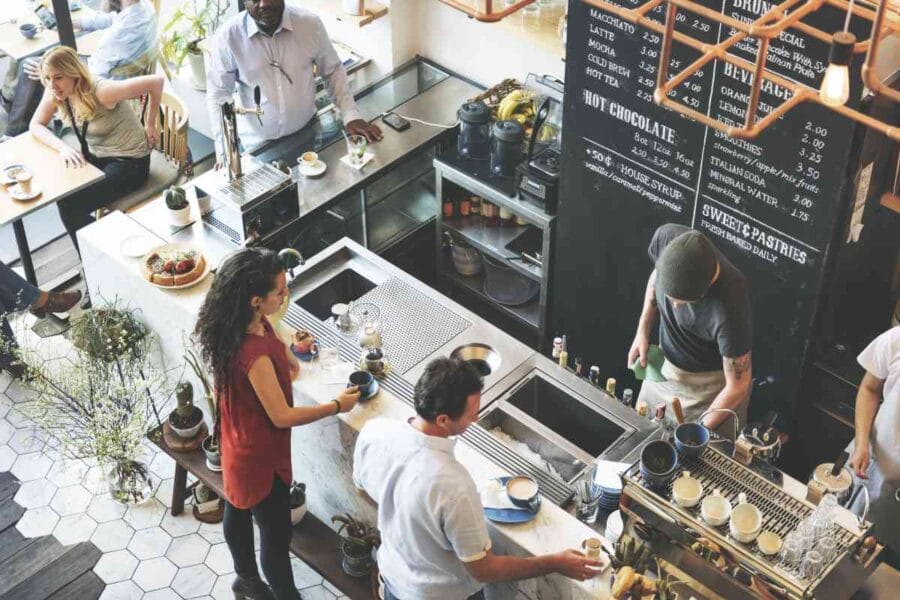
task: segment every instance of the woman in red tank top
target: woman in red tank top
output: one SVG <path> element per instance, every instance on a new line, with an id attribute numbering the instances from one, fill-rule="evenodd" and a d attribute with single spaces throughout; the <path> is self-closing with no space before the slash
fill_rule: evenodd
<path id="1" fill-rule="evenodd" d="M 220 419 L 218 424 L 226 501 L 223 529 L 233 560 L 237 577 L 232 586 L 236 600 L 300 600 L 294 584 L 289 552 L 291 534 L 289 488 L 292 479 L 291 458 L 291 428 L 351 410 L 360 396 L 355 388 L 344 389 L 333 402 L 311 407 L 293 407 L 292 381 L 299 373 L 299 363 L 275 333 L 266 316 L 277 312 L 288 293 L 284 267 L 275 253 L 264 249 L 243 249 L 229 256 L 219 268 L 201 309 L 194 332 L 204 359 L 214 375 Z M 255 558 L 252 522 L 254 517 L 260 530 L 262 567 L 271 588 L 260 581 Z"/>

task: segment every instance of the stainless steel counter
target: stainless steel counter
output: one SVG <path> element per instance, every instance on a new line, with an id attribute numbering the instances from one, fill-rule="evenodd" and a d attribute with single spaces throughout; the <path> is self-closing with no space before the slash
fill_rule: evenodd
<path id="1" fill-rule="evenodd" d="M 306 178 L 299 175 L 294 164 L 293 175 L 297 182 L 300 217 L 283 228 L 295 227 L 300 220 L 331 208 L 339 199 L 367 185 L 406 158 L 431 145 L 442 135 L 446 133 L 446 129 L 412 122 L 410 128 L 403 132 L 397 132 L 377 120 L 385 135 L 382 140 L 369 146 L 374 158 L 360 170 L 353 169 L 339 161 L 346 153 L 346 145 L 342 137 L 317 151 L 328 168 L 322 176 L 315 178 Z M 183 228 L 172 228 L 168 222 L 167 210 L 162 199 L 157 199 L 129 215 L 148 230 L 171 242 L 189 242 L 205 249 L 214 265 L 236 247 L 217 232 L 199 221 Z M 479 89 L 457 78 L 448 77 L 394 109 L 396 113 L 428 122 L 445 124 L 451 127 L 456 121 L 456 111 L 465 100 L 477 94 Z M 296 134 L 261 149 L 257 155 L 263 160 L 285 159 L 293 161 L 298 154 L 315 148 L 322 124 L 314 122 Z M 222 172 L 208 171 L 184 186 L 192 199 L 194 185 L 206 180 L 225 180 Z M 199 215 L 195 206 L 191 212 L 195 218 Z M 209 181 L 206 186 L 212 188 L 215 184 Z"/>

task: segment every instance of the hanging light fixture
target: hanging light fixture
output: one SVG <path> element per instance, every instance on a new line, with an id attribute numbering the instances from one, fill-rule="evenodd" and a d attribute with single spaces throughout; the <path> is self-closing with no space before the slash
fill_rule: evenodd
<path id="1" fill-rule="evenodd" d="M 849 64 L 852 57 L 856 38 L 849 30 L 849 26 L 855 0 L 851 0 L 848 8 L 843 30 L 833 34 L 829 55 L 829 64 L 825 71 L 819 92 L 819 97 L 824 104 L 831 107 L 845 105 L 849 97 L 850 88 L 849 71 Z"/>
<path id="2" fill-rule="evenodd" d="M 856 38 L 852 33 L 844 31 L 834 33 L 829 55 L 829 64 L 825 71 L 819 92 L 819 97 L 824 104 L 831 107 L 843 105 L 849 100 L 850 88 L 849 64 L 853 54 L 853 48 L 856 42 Z"/>

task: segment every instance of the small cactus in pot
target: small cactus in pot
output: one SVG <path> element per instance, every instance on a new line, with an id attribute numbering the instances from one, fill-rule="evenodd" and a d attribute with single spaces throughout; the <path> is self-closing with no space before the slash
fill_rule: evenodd
<path id="1" fill-rule="evenodd" d="M 190 223 L 190 209 L 185 190 L 178 186 L 172 186 L 164 192 L 163 197 L 169 212 L 171 223 L 176 226 L 183 226 Z"/>
<path id="2" fill-rule="evenodd" d="M 179 437 L 185 439 L 191 439 L 196 436 L 203 422 L 203 414 L 200 408 L 196 407 L 193 403 L 193 388 L 190 382 L 182 382 L 177 385 L 175 393 L 177 402 L 177 406 L 170 414 L 168 418 L 168 423 L 173 432 Z"/>

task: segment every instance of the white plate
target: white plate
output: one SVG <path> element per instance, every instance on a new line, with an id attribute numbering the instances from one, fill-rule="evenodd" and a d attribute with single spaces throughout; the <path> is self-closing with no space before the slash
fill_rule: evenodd
<path id="1" fill-rule="evenodd" d="M 145 256 L 153 249 L 157 241 L 152 238 L 148 235 L 142 234 L 133 234 L 123 239 L 120 243 L 120 250 L 122 254 L 129 257 L 138 258 Z"/>
<path id="2" fill-rule="evenodd" d="M 192 250 L 202 255 L 202 252 L 196 247 L 188 244 L 178 243 L 172 243 L 158 246 L 147 252 L 142 259 L 139 267 L 141 270 L 146 259 L 151 253 L 157 253 L 161 254 L 173 251 L 185 251 Z M 189 288 L 204 280 L 211 270 L 211 264 L 204 254 L 205 264 L 205 268 L 202 274 L 198 278 L 191 282 L 186 284 L 169 286 L 157 284 L 149 281 L 146 282 L 163 290 L 172 290 Z"/>
<path id="3" fill-rule="evenodd" d="M 0 174 L 0 183 L 7 186 L 15 184 L 16 180 L 8 174 L 11 170 L 16 168 L 21 169 L 26 169 L 24 165 L 18 164 L 12 164 L 3 168 Z"/>
<path id="4" fill-rule="evenodd" d="M 298 170 L 301 175 L 308 177 L 315 177 L 320 175 L 324 173 L 327 169 L 327 165 L 323 161 L 319 160 L 311 167 L 306 167 L 305 165 L 298 163 Z"/>
<path id="5" fill-rule="evenodd" d="M 36 198 L 41 195 L 42 191 L 40 186 L 33 182 L 31 183 L 31 192 L 27 194 L 22 191 L 20 186 L 18 183 L 7 188 L 7 190 L 14 199 L 18 201 L 28 201 Z"/>

